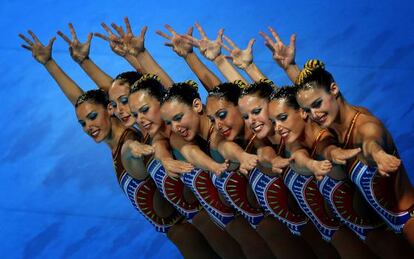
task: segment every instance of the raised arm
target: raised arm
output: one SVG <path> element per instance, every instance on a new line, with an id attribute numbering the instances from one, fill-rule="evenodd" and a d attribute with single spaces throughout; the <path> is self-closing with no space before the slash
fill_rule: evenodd
<path id="1" fill-rule="evenodd" d="M 21 34 L 18 36 L 23 39 L 28 45 L 22 45 L 22 47 L 32 52 L 32 54 L 36 61 L 43 65 L 58 84 L 62 91 L 74 106 L 79 96 L 82 95 L 83 91 L 63 70 L 59 67 L 52 57 L 52 47 L 56 37 L 53 37 L 49 42 L 47 46 L 44 46 L 30 29 L 28 32 L 33 39 L 33 41 Z"/>
<path id="2" fill-rule="evenodd" d="M 237 80 L 240 80 L 247 83 L 246 79 L 233 67 L 231 63 L 229 63 L 225 57 L 221 52 L 222 36 L 225 29 L 220 29 L 217 36 L 216 40 L 210 40 L 201 26 L 196 22 L 195 25 L 201 36 L 201 39 L 199 40 L 189 35 L 185 35 L 186 38 L 191 41 L 192 44 L 199 49 L 202 55 L 215 63 L 219 70 L 229 82 L 233 82 Z"/>
<path id="3" fill-rule="evenodd" d="M 113 23 L 111 25 L 116 31 L 120 37 L 115 36 L 112 32 L 109 27 L 102 23 L 102 25 L 108 34 L 112 44 L 122 44 L 122 47 L 125 52 L 124 56 L 130 64 L 137 68 L 141 68 L 144 73 L 150 73 L 158 75 L 160 79 L 164 86 L 169 87 L 173 84 L 173 80 L 169 76 L 154 59 L 147 49 L 144 47 L 145 35 L 147 30 L 147 26 L 144 26 L 141 31 L 140 36 L 137 37 L 133 35 L 131 26 L 129 21 L 127 17 L 125 17 L 124 20 L 126 28 L 126 33 L 123 29 L 122 26 L 118 26 Z"/>
<path id="4" fill-rule="evenodd" d="M 255 41 L 254 38 L 250 40 L 245 50 L 240 50 L 237 46 L 231 39 L 224 35 L 223 37 L 226 42 L 231 46 L 231 48 L 223 43 L 222 47 L 227 50 L 230 54 L 230 56 L 226 56 L 227 59 L 232 60 L 233 64 L 237 67 L 245 71 L 251 79 L 255 82 L 260 80 L 266 78 L 266 77 L 261 71 L 253 62 L 253 53 L 252 48 Z"/>
<path id="5" fill-rule="evenodd" d="M 271 50 L 273 58 L 277 63 L 285 72 L 288 76 L 290 80 L 294 83 L 296 79 L 300 72 L 300 70 L 295 62 L 296 46 L 296 35 L 292 34 L 290 38 L 290 43 L 288 46 L 284 45 L 276 31 L 271 27 L 269 27 L 269 31 L 270 31 L 275 41 L 274 41 L 267 35 L 263 32 L 258 33 L 265 38 L 265 45 Z"/>
<path id="6" fill-rule="evenodd" d="M 71 34 L 72 39 L 69 39 L 63 32 L 59 31 L 57 32 L 62 38 L 69 46 L 69 51 L 72 58 L 75 62 L 79 64 L 86 73 L 95 83 L 99 88 L 107 92 L 112 84 L 113 79 L 96 65 L 89 57 L 90 50 L 90 46 L 93 34 L 89 32 L 88 37 L 86 42 L 82 43 L 78 40 L 77 35 L 72 23 L 69 23 L 69 27 Z"/>
<path id="7" fill-rule="evenodd" d="M 219 78 L 203 63 L 193 51 L 193 47 L 190 41 L 182 35 L 176 33 L 172 27 L 166 24 L 165 27 L 173 36 L 170 36 L 160 30 L 155 33 L 170 41 L 165 43 L 166 46 L 171 47 L 176 54 L 183 58 L 186 62 L 190 68 L 196 75 L 207 90 L 208 91 L 212 89 L 221 83 Z M 193 28 L 191 26 L 186 35 L 192 36 Z"/>
<path id="8" fill-rule="evenodd" d="M 132 53 L 137 49 L 133 49 L 131 45 L 134 43 L 138 48 L 143 47 L 143 42 L 139 41 L 142 40 L 133 36 L 132 33 L 125 35 L 125 33 L 122 33 L 123 37 L 115 35 L 112 31 L 106 24 L 102 22 L 101 25 L 108 34 L 108 36 L 100 33 L 94 33 L 95 36 L 104 40 L 108 42 L 112 51 L 116 54 L 126 59 L 129 64 L 133 67 L 141 74 L 148 73 L 141 65 L 138 61 L 135 56 L 132 56 Z M 145 34 L 146 28 L 144 26 L 142 34 Z M 113 24 L 113 28 L 117 25 Z M 123 30 L 120 27 L 119 30 Z"/>

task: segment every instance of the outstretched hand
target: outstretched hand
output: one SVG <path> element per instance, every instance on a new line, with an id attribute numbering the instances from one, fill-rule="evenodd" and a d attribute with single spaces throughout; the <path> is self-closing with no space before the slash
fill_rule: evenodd
<path id="1" fill-rule="evenodd" d="M 226 58 L 232 60 L 233 64 L 239 68 L 242 69 L 246 69 L 253 62 L 252 47 L 255 41 L 255 39 L 251 39 L 248 44 L 245 50 L 240 50 L 234 42 L 226 36 L 224 35 L 223 37 L 226 42 L 232 47 L 232 49 L 226 45 L 222 43 L 221 44 L 222 47 L 230 53 L 230 56 L 226 56 Z"/>
<path id="2" fill-rule="evenodd" d="M 111 27 L 116 31 L 118 35 L 115 34 L 106 24 L 102 22 L 101 25 L 104 29 L 107 32 L 108 36 L 100 33 L 95 33 L 94 35 L 109 42 L 111 49 L 117 54 L 121 56 L 131 55 L 136 56 L 141 52 L 145 51 L 144 43 L 145 39 L 145 34 L 147 30 L 147 26 L 143 27 L 139 36 L 137 37 L 133 35 L 130 23 L 127 17 L 125 17 L 124 20 L 126 28 L 126 33 L 121 25 L 120 27 L 114 23 L 111 24 Z"/>
<path id="3" fill-rule="evenodd" d="M 69 23 L 69 28 L 71 32 L 71 34 L 72 40 L 67 37 L 63 32 L 59 31 L 57 32 L 60 37 L 62 37 L 65 42 L 69 44 L 69 49 L 71 57 L 79 64 L 81 64 L 85 59 L 89 58 L 90 46 L 93 35 L 92 33 L 89 33 L 86 42 L 82 43 L 78 40 L 76 33 L 72 24 L 73 23 Z"/>
<path id="4" fill-rule="evenodd" d="M 392 173 L 396 171 L 397 171 L 401 164 L 401 160 L 394 156 L 387 153 L 383 150 L 381 150 L 373 154 L 373 158 L 377 165 L 378 169 L 378 173 L 383 176 L 389 177 L 391 172 Z"/>
<path id="5" fill-rule="evenodd" d="M 160 30 L 156 31 L 157 34 L 166 39 L 170 41 L 163 44 L 166 46 L 171 47 L 172 47 L 173 51 L 177 53 L 180 56 L 185 58 L 188 54 L 193 52 L 193 46 L 190 40 L 184 36 L 186 35 L 192 38 L 193 28 L 194 27 L 190 27 L 187 33 L 184 35 L 177 34 L 174 29 L 170 26 L 165 24 L 165 28 L 172 34 L 172 37 L 161 31 Z"/>
<path id="6" fill-rule="evenodd" d="M 22 44 L 21 46 L 26 49 L 32 52 L 33 57 L 40 63 L 44 65 L 49 61 L 52 59 L 52 48 L 53 44 L 56 39 L 56 37 L 51 38 L 49 41 L 48 45 L 44 46 L 40 41 L 36 35 L 30 30 L 28 31 L 29 35 L 33 38 L 33 41 L 29 39 L 22 34 L 19 34 L 19 37 L 25 41 L 28 45 L 26 45 Z"/>
<path id="7" fill-rule="evenodd" d="M 314 174 L 315 177 L 318 181 L 323 179 L 324 176 L 328 174 L 331 170 L 332 168 L 332 164 L 330 161 L 326 160 L 321 161 L 313 160 L 310 165 L 309 168 Z"/>
<path id="8" fill-rule="evenodd" d="M 187 173 L 193 170 L 195 168 L 190 163 L 182 161 L 176 160 L 172 159 L 167 159 L 163 161 L 162 162 L 162 163 L 167 174 L 171 177 L 179 177 L 180 174 Z"/>
<path id="9" fill-rule="evenodd" d="M 201 36 L 201 39 L 197 39 L 190 35 L 186 35 L 182 36 L 184 37 L 190 41 L 192 45 L 198 48 L 199 48 L 201 54 L 208 59 L 212 61 L 214 61 L 221 53 L 222 36 L 223 36 L 224 29 L 220 29 L 217 36 L 216 40 L 210 40 L 201 26 L 197 23 L 195 23 L 195 25 Z"/>
<path id="10" fill-rule="evenodd" d="M 217 176 L 220 176 L 223 172 L 227 170 L 230 164 L 230 161 L 228 160 L 226 160 L 222 163 L 215 163 L 209 170 Z"/>
<path id="11" fill-rule="evenodd" d="M 130 151 L 132 156 L 136 158 L 141 158 L 141 157 L 146 155 L 150 155 L 154 153 L 154 148 L 150 145 L 143 144 L 138 141 L 131 141 L 129 144 Z"/>
<path id="12" fill-rule="evenodd" d="M 263 32 L 258 32 L 265 40 L 265 45 L 271 50 L 273 59 L 277 62 L 279 66 L 286 70 L 290 65 L 295 65 L 296 43 L 296 34 L 292 34 L 290 38 L 290 42 L 288 46 L 284 45 L 276 31 L 271 27 L 269 27 L 269 31 L 270 31 L 275 41 L 272 40 L 268 35 Z"/>
<path id="13" fill-rule="evenodd" d="M 333 163 L 338 164 L 345 165 L 347 160 L 354 157 L 360 153 L 361 152 L 361 148 L 348 149 L 344 149 L 337 147 L 330 151 L 330 156 L 332 160 Z"/>
<path id="14" fill-rule="evenodd" d="M 272 164 L 272 172 L 278 173 L 279 174 L 283 173 L 283 169 L 289 166 L 290 162 L 294 160 L 294 158 L 293 157 L 287 158 L 285 158 L 278 156 L 271 160 Z"/>
<path id="15" fill-rule="evenodd" d="M 239 170 L 239 171 L 245 175 L 249 175 L 248 174 L 253 168 L 257 166 L 258 160 L 258 156 L 256 155 L 250 154 L 245 152 L 242 156 L 242 159 L 238 162 L 240 163 Z"/>

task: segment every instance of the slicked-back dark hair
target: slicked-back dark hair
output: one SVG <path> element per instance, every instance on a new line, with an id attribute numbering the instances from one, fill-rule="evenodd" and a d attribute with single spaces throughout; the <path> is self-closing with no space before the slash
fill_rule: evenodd
<path id="1" fill-rule="evenodd" d="M 269 101 L 276 100 L 285 100 L 289 107 L 290 107 L 298 111 L 300 107 L 296 99 L 296 95 L 298 88 L 297 86 L 284 86 L 279 88 L 270 95 Z"/>
<path id="2" fill-rule="evenodd" d="M 90 90 L 86 92 L 85 92 L 80 96 L 78 98 L 75 104 L 75 108 L 76 108 L 80 105 L 85 102 L 92 102 L 92 103 L 104 106 L 106 108 L 109 103 L 109 99 L 107 93 L 103 91 L 98 89 L 93 89 L 95 90 Z"/>
<path id="3" fill-rule="evenodd" d="M 160 102 L 161 102 L 167 91 L 166 90 L 160 81 L 157 76 L 147 74 L 142 77 L 134 83 L 130 89 L 130 94 L 136 93 L 136 92 L 140 91 L 144 91 L 150 95 L 151 96 L 155 98 Z"/>
<path id="4" fill-rule="evenodd" d="M 113 81 L 118 80 L 125 82 L 126 82 L 131 86 L 138 80 L 142 77 L 142 74 L 136 71 L 129 71 L 118 74 Z"/>
<path id="5" fill-rule="evenodd" d="M 260 98 L 264 99 L 268 99 L 271 94 L 275 91 L 275 86 L 272 81 L 265 79 L 264 80 L 260 80 L 251 84 L 248 86 L 242 89 L 241 93 L 239 98 L 240 98 L 247 95 L 254 95 Z"/>
<path id="6" fill-rule="evenodd" d="M 176 100 L 185 104 L 189 105 L 190 107 L 193 105 L 193 101 L 196 99 L 200 99 L 200 96 L 198 92 L 198 87 L 197 85 L 194 81 L 191 80 L 187 81 L 173 84 L 171 88 L 168 89 L 162 100 L 161 104 L 163 104 L 169 101 Z"/>
<path id="7" fill-rule="evenodd" d="M 219 85 L 214 88 L 208 92 L 208 97 L 214 97 L 221 98 L 231 103 L 236 106 L 238 105 L 238 101 L 241 91 L 240 87 L 237 83 L 233 83 L 227 82 Z"/>
<path id="8" fill-rule="evenodd" d="M 325 70 L 325 66 L 323 62 L 319 60 L 313 59 L 307 61 L 304 66 L 294 84 L 297 85 L 299 90 L 306 89 L 315 88 L 315 87 L 319 88 L 323 88 L 325 91 L 329 92 L 330 90 L 331 84 L 335 82 L 335 81 L 331 73 Z"/>

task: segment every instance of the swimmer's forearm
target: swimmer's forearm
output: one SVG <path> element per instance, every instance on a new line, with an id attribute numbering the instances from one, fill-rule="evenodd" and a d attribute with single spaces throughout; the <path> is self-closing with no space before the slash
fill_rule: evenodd
<path id="1" fill-rule="evenodd" d="M 54 59 L 50 59 L 44 66 L 57 83 L 62 91 L 72 104 L 74 106 L 79 96 L 83 94 L 83 90 L 61 69 L 55 61 Z"/>
<path id="2" fill-rule="evenodd" d="M 96 65 L 91 59 L 87 58 L 81 62 L 80 65 L 81 67 L 85 72 L 95 83 L 98 87 L 104 91 L 108 92 L 113 80 L 113 79 Z"/>
<path id="3" fill-rule="evenodd" d="M 213 88 L 221 83 L 220 79 L 204 64 L 194 52 L 190 52 L 185 58 L 186 63 L 187 63 L 190 68 L 196 75 L 201 82 L 203 84 L 207 91 L 212 90 Z"/>
<path id="4" fill-rule="evenodd" d="M 161 67 L 155 60 L 149 52 L 145 49 L 144 51 L 139 53 L 137 57 L 138 60 L 141 65 L 147 72 L 147 73 L 151 73 L 157 75 L 160 79 L 162 83 L 166 88 L 170 88 L 174 82 L 173 81 L 165 71 Z"/>

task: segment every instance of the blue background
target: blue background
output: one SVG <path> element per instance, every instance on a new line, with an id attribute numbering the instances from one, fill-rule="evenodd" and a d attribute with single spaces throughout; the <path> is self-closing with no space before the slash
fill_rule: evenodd
<path id="1" fill-rule="evenodd" d="M 88 32 L 103 32 L 100 21 L 122 23 L 124 15 L 129 17 L 134 31 L 138 34 L 143 25 L 149 25 L 145 44 L 155 58 L 176 82 L 195 77 L 179 57 L 163 44 L 164 39 L 154 33 L 166 23 L 183 34 L 196 20 L 200 22 L 210 37 L 215 38 L 219 28 L 224 27 L 227 35 L 243 49 L 251 37 L 255 37 L 254 60 L 267 76 L 281 86 L 290 82 L 273 61 L 258 32 L 267 29 L 268 25 L 274 26 L 284 41 L 288 42 L 291 33 L 297 32 L 297 62 L 301 65 L 309 58 L 321 58 L 334 76 L 349 102 L 365 106 L 382 119 L 393 135 L 412 180 L 414 165 L 414 113 L 413 89 L 414 55 L 414 10 L 412 1 L 312 1 L 308 0 L 286 1 L 160 1 L 49 1 L 3 1 L 0 9 L 2 40 L 0 44 L 0 67 L 1 77 L 0 98 L 2 107 L 0 145 L 0 254 L 9 258 L 128 258 L 178 258 L 180 253 L 159 234 L 133 209 L 116 183 L 109 149 L 103 144 L 97 145 L 83 133 L 75 118 L 74 110 L 43 67 L 33 60 L 29 52 L 20 47 L 22 41 L 16 36 L 31 28 L 45 44 L 59 29 L 68 34 L 67 22 L 73 22 L 81 41 L 85 40 Z M 131 69 L 125 61 L 111 52 L 107 43 L 94 37 L 90 56 L 102 69 L 112 76 Z M 66 72 L 84 89 L 94 89 L 94 84 L 70 58 L 67 44 L 59 37 L 54 44 L 53 56 Z M 203 59 L 217 74 L 217 70 L 207 60 Z"/>

